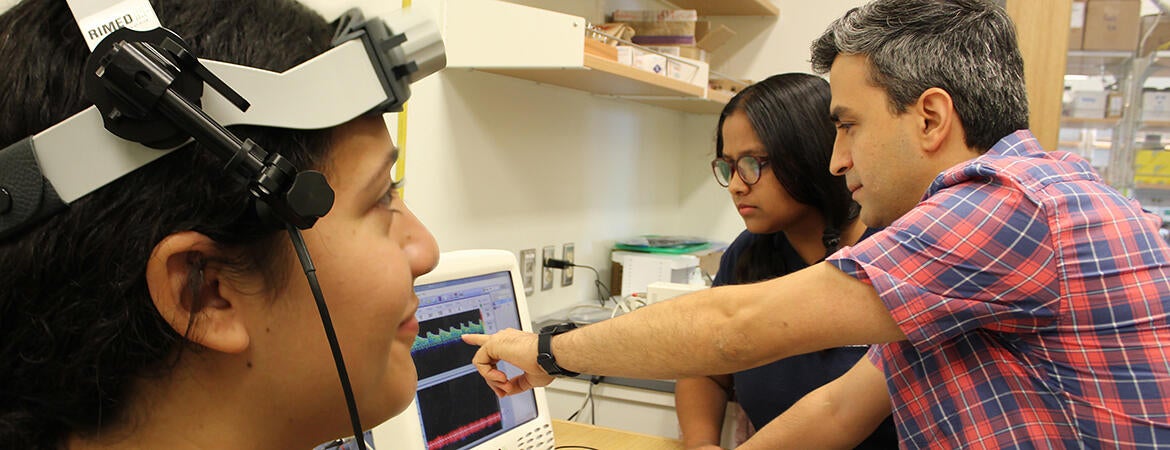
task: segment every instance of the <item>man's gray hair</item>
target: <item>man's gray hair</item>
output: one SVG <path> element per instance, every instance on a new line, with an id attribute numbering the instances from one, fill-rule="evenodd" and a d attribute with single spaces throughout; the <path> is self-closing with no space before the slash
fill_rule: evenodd
<path id="1" fill-rule="evenodd" d="M 1014 25 L 1003 9 L 984 0 L 877 0 L 858 8 L 854 8 L 838 19 L 811 45 L 811 63 L 817 72 L 827 74 L 838 55 L 863 55 L 869 57 L 869 83 L 886 91 L 890 99 L 891 112 L 901 114 L 926 90 L 933 87 L 941 88 L 950 94 L 965 132 L 966 145 L 985 151 L 1006 135 L 1028 126 L 1028 109 L 1022 58 L 1019 51 Z"/>

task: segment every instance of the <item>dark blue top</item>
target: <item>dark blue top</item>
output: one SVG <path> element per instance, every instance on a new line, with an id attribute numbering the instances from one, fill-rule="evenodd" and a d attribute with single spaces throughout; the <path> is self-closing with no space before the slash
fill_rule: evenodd
<path id="1" fill-rule="evenodd" d="M 755 428 L 759 429 L 790 407 L 805 395 L 845 373 L 861 359 L 868 349 L 864 346 L 828 349 L 787 358 L 762 366 L 733 374 L 735 396 Z M 739 256 L 758 239 L 774 239 L 774 248 L 780 249 L 776 258 L 783 258 L 786 267 L 794 272 L 808 266 L 787 240 L 784 234 L 757 235 L 744 230 L 722 255 L 714 286 L 734 284 L 734 269 Z M 888 417 L 857 449 L 885 449 L 898 447 L 897 433 L 892 418 Z M 862 240 L 879 230 L 867 229 L 863 235 Z M 774 277 L 783 276 L 787 273 L 775 273 Z"/>

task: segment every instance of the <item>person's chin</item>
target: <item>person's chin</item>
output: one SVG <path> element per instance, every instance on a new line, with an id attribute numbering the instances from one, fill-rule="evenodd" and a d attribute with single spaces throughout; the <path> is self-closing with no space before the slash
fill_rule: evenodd
<path id="1" fill-rule="evenodd" d="M 374 417 L 376 421 L 375 425 L 400 414 L 410 405 L 414 398 L 417 387 L 417 372 L 412 360 L 404 362 L 396 361 L 389 373 L 390 379 L 384 384 L 381 397 L 385 403 L 381 406 Z M 363 426 L 365 421 L 363 416 Z"/>
<path id="2" fill-rule="evenodd" d="M 745 224 L 745 228 L 750 232 L 754 234 L 769 234 L 775 232 L 774 228 L 771 224 L 757 218 L 749 219 L 745 218 L 744 222 Z"/>

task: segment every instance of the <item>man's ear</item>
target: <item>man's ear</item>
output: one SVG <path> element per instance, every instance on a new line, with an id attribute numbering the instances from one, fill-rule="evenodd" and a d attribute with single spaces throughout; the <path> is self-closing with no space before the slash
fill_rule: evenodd
<path id="1" fill-rule="evenodd" d="M 957 114 L 954 108 L 953 101 L 949 93 L 939 88 L 929 88 L 921 94 L 915 107 L 922 120 L 921 137 L 924 151 L 933 152 L 938 150 L 951 138 L 954 122 L 957 118 Z"/>
<path id="2" fill-rule="evenodd" d="M 222 267 L 223 252 L 211 238 L 193 231 L 184 231 L 167 236 L 154 247 L 146 268 L 146 278 L 151 297 L 158 311 L 177 333 L 194 342 L 210 349 L 226 353 L 239 353 L 247 349 L 250 340 L 241 307 L 243 298 L 230 285 L 233 281 L 225 276 Z"/>

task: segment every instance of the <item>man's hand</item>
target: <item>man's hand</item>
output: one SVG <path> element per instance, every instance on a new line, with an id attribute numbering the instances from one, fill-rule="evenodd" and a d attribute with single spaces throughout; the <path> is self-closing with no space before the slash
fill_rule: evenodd
<path id="1" fill-rule="evenodd" d="M 481 347 L 471 360 L 480 374 L 495 393 L 499 397 L 520 393 L 534 388 L 548 385 L 554 378 L 546 373 L 537 363 L 537 335 L 509 328 L 491 335 L 475 334 L 462 335 L 463 342 Z M 501 361 L 505 361 L 526 372 L 511 379 L 496 366 Z"/>

